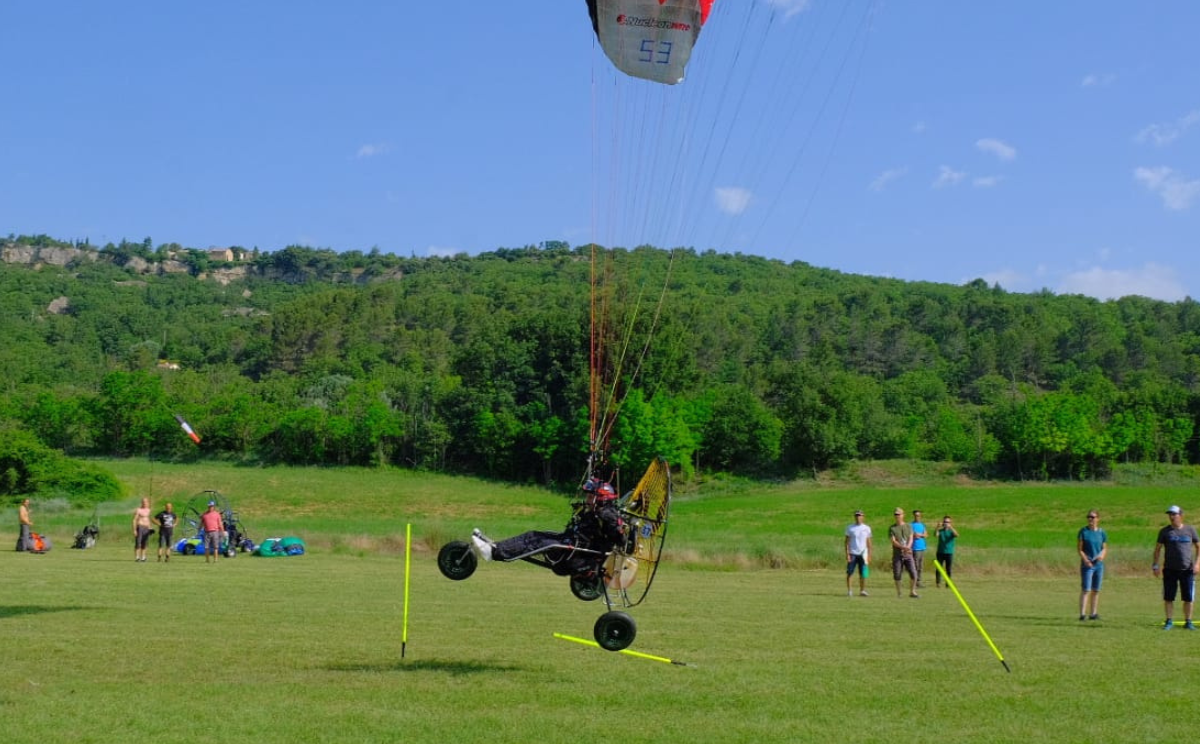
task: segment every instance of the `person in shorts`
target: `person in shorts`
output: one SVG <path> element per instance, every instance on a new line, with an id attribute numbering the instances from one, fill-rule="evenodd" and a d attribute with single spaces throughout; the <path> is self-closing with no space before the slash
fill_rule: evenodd
<path id="1" fill-rule="evenodd" d="M 1196 570 L 1200 569 L 1200 536 L 1192 525 L 1184 525 L 1181 508 L 1173 505 L 1167 511 L 1170 523 L 1159 531 L 1154 551 L 1152 569 L 1155 576 L 1162 578 L 1165 619 L 1162 630 L 1170 630 L 1173 626 L 1174 603 L 1177 593 L 1181 596 L 1185 619 L 1184 629 L 1195 630 L 1192 619 Z M 1163 561 L 1160 565 L 1160 555 Z"/>
<path id="2" fill-rule="evenodd" d="M 220 551 L 224 536 L 224 530 L 222 514 L 218 511 L 216 501 L 210 501 L 206 510 L 201 516 L 201 527 L 203 531 L 205 563 L 211 562 L 216 563 L 219 559 Z"/>
<path id="3" fill-rule="evenodd" d="M 169 562 L 170 552 L 173 542 L 173 530 L 177 520 L 177 516 L 173 510 L 173 504 L 169 502 L 165 504 L 164 509 L 154 516 L 154 521 L 158 526 L 158 544 L 157 561 L 162 562 Z"/>
<path id="4" fill-rule="evenodd" d="M 1098 620 L 1098 600 L 1104 573 L 1104 561 L 1107 550 L 1107 534 L 1099 525 L 1099 514 L 1094 508 L 1087 513 L 1087 524 L 1077 533 L 1077 549 L 1081 559 L 1080 569 L 1081 585 L 1079 620 L 1084 621 L 1085 619 Z"/>
<path id="5" fill-rule="evenodd" d="M 848 526 L 845 532 L 846 576 L 847 596 L 853 596 L 851 584 L 853 574 L 857 571 L 859 575 L 859 596 L 869 596 L 864 584 L 869 572 L 869 561 L 872 544 L 872 532 L 870 527 L 864 523 L 864 513 L 859 510 L 854 513 L 854 524 Z"/>

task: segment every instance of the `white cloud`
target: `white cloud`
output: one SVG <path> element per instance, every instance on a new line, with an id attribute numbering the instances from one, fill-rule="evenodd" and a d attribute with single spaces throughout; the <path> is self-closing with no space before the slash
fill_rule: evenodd
<path id="1" fill-rule="evenodd" d="M 1081 87 L 1087 88 L 1094 87 L 1107 87 L 1116 81 L 1116 75 L 1111 73 L 1105 73 L 1103 74 L 1089 74 L 1084 76 L 1081 82 Z"/>
<path id="2" fill-rule="evenodd" d="M 438 246 L 429 246 L 426 250 L 426 254 L 431 257 L 449 258 L 457 255 L 463 252 L 458 249 L 450 247 Z"/>
<path id="3" fill-rule="evenodd" d="M 978 139 L 975 144 L 977 148 L 986 153 L 992 154 L 1002 161 L 1012 161 L 1016 156 L 1017 152 L 1015 148 L 999 139 L 991 138 Z"/>
<path id="4" fill-rule="evenodd" d="M 877 192 L 881 191 L 890 183 L 898 179 L 907 173 L 907 167 L 884 170 L 870 183 L 870 189 Z"/>
<path id="5" fill-rule="evenodd" d="M 386 144 L 363 144 L 358 150 L 356 154 L 356 158 L 364 158 L 373 157 L 385 154 L 390 151 L 390 146 Z"/>
<path id="6" fill-rule="evenodd" d="M 745 211 L 752 200 L 752 194 L 749 190 L 738 187 L 719 187 L 714 190 L 714 199 L 719 210 L 727 214 L 738 215 Z"/>
<path id="7" fill-rule="evenodd" d="M 780 10 L 783 14 L 785 18 L 790 18 L 797 14 L 808 10 L 812 4 L 812 0 L 768 0 L 768 4 Z"/>
<path id="8" fill-rule="evenodd" d="M 1043 265 L 1037 266 L 1032 276 L 1011 268 L 1000 269 L 978 276 L 991 285 L 998 285 L 1009 292 L 1034 292 L 1050 286 L 1057 294 L 1081 294 L 1103 300 L 1138 295 L 1165 301 L 1177 301 L 1183 299 L 1187 293 L 1175 269 L 1151 262 L 1142 266 L 1122 269 L 1108 269 L 1093 265 L 1064 273 L 1051 272 Z M 976 277 L 959 281 L 964 284 Z"/>
<path id="9" fill-rule="evenodd" d="M 1025 291 L 1031 288 L 1030 278 L 1012 269 L 1002 269 L 997 271 L 986 273 L 980 276 L 989 286 L 998 285 L 1008 291 L 1018 292 Z M 962 279 L 959 284 L 965 284 L 973 279 Z"/>
<path id="10" fill-rule="evenodd" d="M 1131 295 L 1138 295 L 1165 301 L 1181 301 L 1187 294 L 1177 275 L 1176 270 L 1152 262 L 1136 268 L 1116 270 L 1094 267 L 1066 274 L 1055 291 L 1061 294 L 1081 294 L 1103 299 L 1114 299 Z"/>
<path id="11" fill-rule="evenodd" d="M 1134 178 L 1152 192 L 1161 197 L 1166 208 L 1175 211 L 1187 210 L 1195 199 L 1200 198 L 1200 180 L 1190 180 L 1166 166 L 1157 167 L 1139 167 L 1134 169 Z"/>
<path id="12" fill-rule="evenodd" d="M 912 125 L 911 130 L 914 134 L 922 134 L 927 130 L 927 125 L 922 121 L 918 121 Z"/>
<path id="13" fill-rule="evenodd" d="M 1160 147 L 1170 144 L 1183 135 L 1189 128 L 1200 123 L 1200 109 L 1196 109 L 1171 122 L 1151 124 L 1143 128 L 1135 137 L 1135 141 L 1139 143 L 1150 143 Z"/>
<path id="14" fill-rule="evenodd" d="M 943 188 L 949 186 L 955 186 L 965 179 L 967 175 L 966 172 L 956 171 L 945 165 L 941 165 L 939 169 L 938 177 L 933 181 L 932 188 Z"/>
<path id="15" fill-rule="evenodd" d="M 977 188 L 990 188 L 996 186 L 1003 180 L 1002 176 L 994 176 L 987 176 L 975 177 L 972 181 L 972 185 Z"/>

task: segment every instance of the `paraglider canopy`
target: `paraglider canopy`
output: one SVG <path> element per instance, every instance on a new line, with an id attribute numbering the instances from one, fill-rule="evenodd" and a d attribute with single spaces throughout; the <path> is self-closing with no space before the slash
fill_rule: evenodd
<path id="1" fill-rule="evenodd" d="M 714 0 L 587 0 L 594 30 L 605 53 L 617 68 L 628 75 L 666 84 L 674 84 L 683 81 L 685 68 L 701 28 L 706 20 Z"/>

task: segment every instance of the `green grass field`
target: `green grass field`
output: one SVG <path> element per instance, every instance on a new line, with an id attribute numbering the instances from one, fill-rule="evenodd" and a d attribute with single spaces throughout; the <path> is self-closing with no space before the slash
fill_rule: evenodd
<path id="1" fill-rule="evenodd" d="M 537 490 L 394 471 L 253 469 L 221 465 L 177 466 L 132 461 L 109 464 L 136 492 L 179 501 L 212 487 L 230 496 L 254 539 L 296 533 L 309 541 L 310 554 L 288 559 L 237 558 L 214 565 L 178 556 L 168 564 L 134 564 L 128 534 L 134 501 L 103 507 L 101 545 L 85 552 L 67 548 L 91 513 L 35 504 L 35 524 L 54 538 L 55 550 L 40 556 L 16 553 L 14 508 L 0 515 L 0 628 L 7 662 L 0 678 L 0 729 L 8 742 L 221 741 L 302 742 L 564 742 L 945 741 L 1142 742 L 1177 740 L 1187 731 L 1186 677 L 1165 673 L 1188 665 L 1200 647 L 1200 633 L 1162 632 L 1158 584 L 1147 570 L 1156 529 L 1169 502 L 1189 508 L 1188 487 L 910 485 L 887 486 L 790 484 L 767 488 L 720 484 L 679 495 L 668 540 L 672 553 L 645 605 L 631 610 L 640 630 L 632 649 L 687 662 L 679 667 L 555 640 L 555 632 L 586 638 L 604 606 L 575 600 L 562 579 L 529 565 L 483 565 L 469 581 L 449 582 L 436 572 L 435 547 L 477 525 L 499 537 L 530 527 L 555 528 L 565 519 L 565 500 Z M 884 534 L 894 505 L 954 515 L 962 533 L 956 582 L 1013 670 L 1007 674 L 949 591 L 927 588 L 920 599 L 897 599 L 888 573 L 877 560 L 866 598 L 846 598 L 840 562 L 841 533 L 855 507 L 865 508 L 877 535 Z M 1091 507 L 1100 509 L 1113 546 L 1098 622 L 1078 623 L 1074 535 Z M 407 652 L 401 659 L 405 523 L 415 530 Z"/>

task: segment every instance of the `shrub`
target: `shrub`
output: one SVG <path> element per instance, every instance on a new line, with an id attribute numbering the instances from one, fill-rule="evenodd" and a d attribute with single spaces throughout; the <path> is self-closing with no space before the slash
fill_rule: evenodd
<path id="1" fill-rule="evenodd" d="M 121 484 L 112 474 L 96 465 L 71 459 L 60 452 L 45 446 L 33 434 L 17 429 L 0 430 L 0 496 L 11 498 L 35 497 L 39 499 L 65 498 L 75 505 L 85 505 L 122 498 L 123 492 Z"/>

